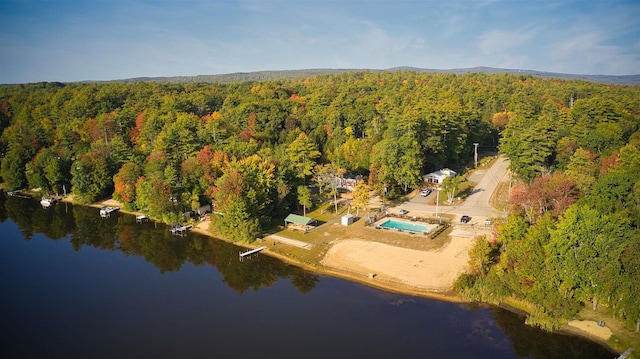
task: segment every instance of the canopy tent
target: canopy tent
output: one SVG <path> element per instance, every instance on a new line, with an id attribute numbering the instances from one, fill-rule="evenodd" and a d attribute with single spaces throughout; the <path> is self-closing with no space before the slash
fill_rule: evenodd
<path id="1" fill-rule="evenodd" d="M 312 218 L 302 216 L 294 214 L 290 214 L 284 219 L 285 227 L 288 227 L 289 224 L 292 224 L 296 227 L 302 227 L 306 230 L 307 230 L 309 226 L 314 225 L 313 226 L 317 225 L 317 220 Z"/>

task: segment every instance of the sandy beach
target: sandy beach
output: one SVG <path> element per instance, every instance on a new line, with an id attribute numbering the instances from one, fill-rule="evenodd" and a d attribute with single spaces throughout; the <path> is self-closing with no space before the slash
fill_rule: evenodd
<path id="1" fill-rule="evenodd" d="M 605 326 L 599 327 L 596 321 L 588 320 L 572 320 L 568 322 L 568 325 L 572 327 L 583 331 L 603 341 L 607 341 L 611 337 L 612 333 L 611 329 Z"/>
<path id="2" fill-rule="evenodd" d="M 472 242 L 467 238 L 453 237 L 444 247 L 431 251 L 422 251 L 398 247 L 373 241 L 357 240 L 343 240 L 336 243 L 330 248 L 321 263 L 325 266 L 338 270 L 358 274 L 375 281 L 390 282 L 417 289 L 440 293 L 450 291 L 457 276 L 467 269 L 468 253 Z"/>

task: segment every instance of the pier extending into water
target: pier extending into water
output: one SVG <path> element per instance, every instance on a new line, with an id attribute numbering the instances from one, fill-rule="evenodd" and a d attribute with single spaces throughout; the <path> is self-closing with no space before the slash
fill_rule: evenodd
<path id="1" fill-rule="evenodd" d="M 250 256 L 259 252 L 267 248 L 264 246 L 258 248 L 246 251 L 247 252 L 239 252 L 239 257 L 242 262 L 242 259 L 248 256 Z"/>
<path id="2" fill-rule="evenodd" d="M 11 191 L 7 193 L 8 195 L 9 196 L 21 198 L 26 199 L 30 199 L 33 197 L 25 195 L 20 192 L 21 191 L 15 190 L 17 191 Z"/>
<path id="3" fill-rule="evenodd" d="M 632 347 L 629 347 L 626 351 L 621 354 L 617 359 L 626 359 L 629 355 L 630 357 L 631 353 L 636 349 Z"/>

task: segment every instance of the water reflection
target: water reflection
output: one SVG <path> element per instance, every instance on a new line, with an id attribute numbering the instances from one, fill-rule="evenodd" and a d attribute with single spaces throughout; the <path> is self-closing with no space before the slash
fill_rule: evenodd
<path id="1" fill-rule="evenodd" d="M 83 206 L 76 206 L 63 202 L 44 209 L 37 201 L 11 197 L 0 194 L 0 220 L 10 219 L 18 225 L 24 238 L 28 240 L 36 233 L 41 233 L 54 240 L 58 240 L 70 236 L 70 243 L 77 252 L 84 246 L 107 250 L 118 251 L 128 255 L 140 256 L 153 265 L 162 273 L 179 271 L 186 262 L 197 266 L 210 265 L 217 268 L 226 284 L 240 295 L 250 289 L 256 290 L 271 286 L 280 279 L 288 279 L 302 293 L 309 293 L 319 280 L 318 276 L 294 266 L 288 265 L 267 256 L 255 256 L 248 262 L 241 263 L 238 259 L 239 247 L 210 237 L 192 233 L 182 236 L 175 236 L 170 233 L 167 226 L 151 222 L 137 223 L 134 216 L 117 213 L 108 218 L 100 218 L 97 209 Z"/>

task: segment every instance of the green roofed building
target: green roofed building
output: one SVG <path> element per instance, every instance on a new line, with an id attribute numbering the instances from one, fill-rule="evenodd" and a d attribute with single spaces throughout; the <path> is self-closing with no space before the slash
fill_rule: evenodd
<path id="1" fill-rule="evenodd" d="M 291 227 L 297 229 L 301 229 L 308 232 L 310 226 L 317 226 L 317 220 L 312 218 L 302 216 L 294 214 L 290 214 L 284 219 L 285 227 Z"/>

